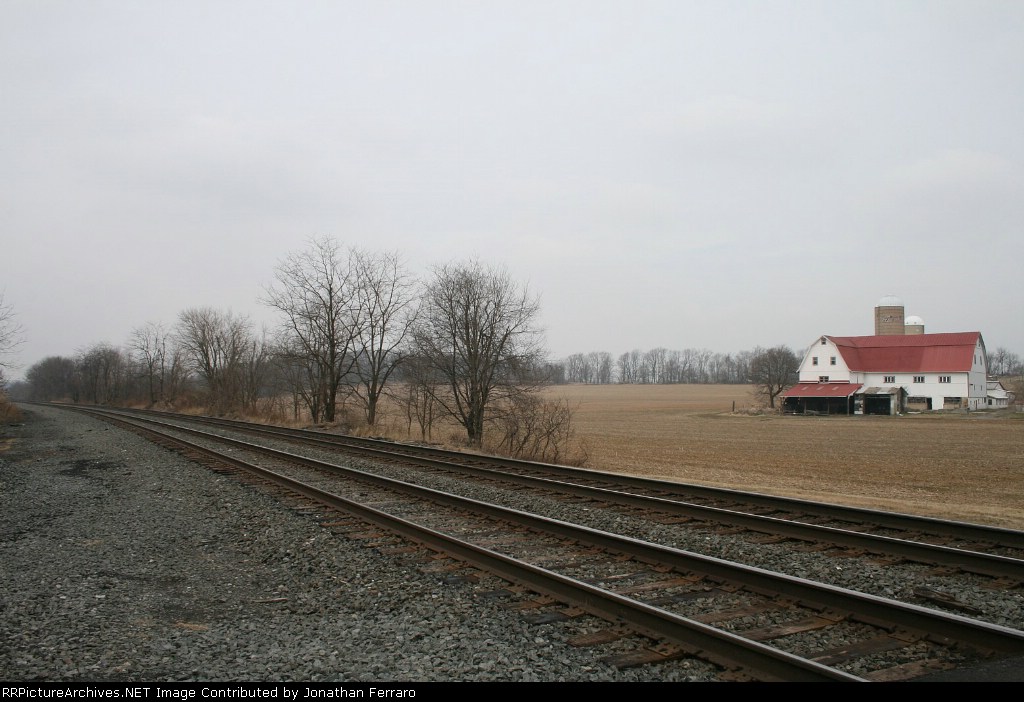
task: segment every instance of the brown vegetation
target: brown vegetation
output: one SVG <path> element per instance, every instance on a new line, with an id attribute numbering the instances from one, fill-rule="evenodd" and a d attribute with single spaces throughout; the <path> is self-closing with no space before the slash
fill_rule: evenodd
<path id="1" fill-rule="evenodd" d="M 20 421 L 22 417 L 21 413 L 17 406 L 8 401 L 2 390 L 0 390 L 0 424 Z"/>
<path id="2" fill-rule="evenodd" d="M 577 406 L 574 418 L 575 431 L 589 453 L 589 468 L 806 498 L 1020 528 L 1024 525 L 1024 415 L 1011 413 L 942 413 L 889 417 L 800 417 L 750 412 L 757 403 L 748 386 L 712 385 L 580 385 L 550 387 L 549 396 L 565 398 Z"/>

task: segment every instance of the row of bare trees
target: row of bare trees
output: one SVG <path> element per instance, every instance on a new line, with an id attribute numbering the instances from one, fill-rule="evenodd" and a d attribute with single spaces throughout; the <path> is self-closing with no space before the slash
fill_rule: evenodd
<path id="1" fill-rule="evenodd" d="M 272 353 L 265 333 L 255 334 L 248 317 L 207 307 L 187 309 L 180 314 L 174 336 L 176 354 L 189 370 L 200 378 L 205 389 L 208 407 L 215 413 L 220 414 L 236 411 L 256 413 L 260 399 L 265 395 L 270 374 Z"/>
<path id="2" fill-rule="evenodd" d="M 124 349 L 101 342 L 82 350 L 74 357 L 50 356 L 32 365 L 27 371 L 25 388 L 15 388 L 19 398 L 41 401 L 65 400 L 96 404 L 117 404 L 140 401 L 146 391 L 141 368 Z"/>
<path id="3" fill-rule="evenodd" d="M 296 404 L 303 404 L 314 421 L 335 422 L 339 398 L 355 397 L 367 426 L 375 426 L 380 401 L 387 395 L 404 406 L 410 430 L 414 421 L 427 439 L 437 416 L 451 418 L 464 429 L 468 443 L 481 446 L 486 425 L 496 426 L 512 415 L 525 416 L 529 404 L 523 398 L 534 396 L 546 380 L 538 370 L 543 356 L 542 337 L 537 326 L 540 305 L 527 289 L 516 284 L 506 272 L 472 261 L 437 266 L 426 282 L 415 281 L 394 254 L 373 254 L 355 249 L 344 250 L 331 239 L 317 239 L 304 251 L 291 255 L 278 266 L 273 283 L 267 287 L 264 302 L 281 314 L 281 324 L 276 335 L 279 357 L 286 366 Z"/>
<path id="4" fill-rule="evenodd" d="M 615 373 L 613 358 L 610 352 L 601 352 L 579 353 L 572 354 L 559 364 L 554 364 L 560 367 L 556 374 L 560 382 L 588 384 L 609 384 L 614 381 Z"/>
<path id="5" fill-rule="evenodd" d="M 251 334 L 248 319 L 209 308 L 193 308 L 182 312 L 176 326 L 168 332 L 162 324 L 150 323 L 133 330 L 123 348 L 100 342 L 84 348 L 73 357 L 51 356 L 36 363 L 27 370 L 25 395 L 32 400 L 59 400 L 108 405 L 132 403 L 173 406 L 177 403 L 204 403 L 214 412 L 253 409 L 262 391 L 270 358 L 261 339 Z"/>
<path id="6" fill-rule="evenodd" d="M 537 393 L 546 383 L 542 337 L 538 327 L 539 301 L 503 271 L 472 260 L 437 266 L 425 282 L 412 277 L 396 253 L 378 254 L 344 246 L 322 237 L 279 262 L 260 302 L 277 312 L 277 325 L 256 332 L 248 317 L 207 307 L 185 309 L 171 327 L 151 322 L 134 330 L 124 347 L 96 343 L 73 358 L 50 357 L 34 365 L 28 372 L 28 392 L 33 400 L 67 399 L 100 404 L 136 403 L 170 406 L 198 403 L 214 414 L 243 413 L 253 415 L 289 411 L 294 418 L 337 425 L 354 406 L 366 427 L 376 426 L 384 398 L 403 410 L 411 433 L 414 422 L 425 439 L 430 439 L 436 422 L 443 417 L 462 427 L 467 443 L 481 447 L 488 426 L 498 431 L 490 443 L 509 453 L 550 460 L 564 453 L 571 430 L 571 408 L 540 400 Z"/>
<path id="7" fill-rule="evenodd" d="M 377 409 L 391 379 L 408 354 L 407 345 L 416 315 L 417 283 L 404 267 L 396 254 L 376 254 L 354 249 L 345 251 L 332 239 L 318 239 L 307 250 L 290 255 L 276 269 L 274 283 L 267 287 L 263 302 L 280 313 L 282 320 L 276 336 L 278 355 L 296 400 L 305 406 L 314 421 L 335 422 L 343 385 L 359 401 L 368 426 L 376 424 Z"/>
<path id="8" fill-rule="evenodd" d="M 1024 377 L 1024 364 L 1019 354 L 1010 351 L 1003 347 L 999 347 L 987 353 L 987 364 L 989 375 L 1000 377 L 1007 376 L 1015 376 Z"/>
<path id="9" fill-rule="evenodd" d="M 736 353 L 723 353 L 694 348 L 676 350 L 659 347 L 645 351 L 636 349 L 621 354 L 615 361 L 609 352 L 575 353 L 556 365 L 553 376 L 566 383 L 603 384 L 619 383 L 630 384 L 747 384 L 751 382 L 751 362 L 762 349 L 747 350 Z"/>
<path id="10" fill-rule="evenodd" d="M 775 407 L 776 397 L 787 387 L 796 382 L 800 358 L 785 345 L 772 348 L 758 348 L 733 354 L 712 352 L 706 349 L 671 350 L 661 347 L 646 351 L 632 350 L 619 356 L 617 364 L 613 364 L 611 354 L 606 352 L 575 353 L 560 363 L 549 364 L 551 377 L 562 383 L 607 384 L 613 383 L 634 384 L 753 384 L 756 392 L 770 407 Z"/>

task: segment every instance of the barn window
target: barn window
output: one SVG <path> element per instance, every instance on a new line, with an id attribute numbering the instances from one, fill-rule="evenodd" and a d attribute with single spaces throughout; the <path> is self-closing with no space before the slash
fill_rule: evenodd
<path id="1" fill-rule="evenodd" d="M 833 357 L 830 357 L 830 365 L 834 366 L 837 365 L 837 359 L 835 356 L 831 356 Z"/>
<path id="2" fill-rule="evenodd" d="M 913 378 L 913 382 L 916 383 L 924 383 L 925 381 L 925 376 L 914 376 Z"/>
<path id="3" fill-rule="evenodd" d="M 895 376 L 884 376 L 884 378 L 883 382 L 886 383 L 895 383 Z"/>
<path id="4" fill-rule="evenodd" d="M 829 376 L 819 376 L 819 382 L 823 383 L 827 383 L 829 380 Z"/>
<path id="5" fill-rule="evenodd" d="M 813 366 L 817 366 L 818 364 L 818 357 L 812 357 L 812 364 Z"/>
<path id="6" fill-rule="evenodd" d="M 950 383 L 951 381 L 951 376 L 939 376 L 939 378 L 938 382 L 943 383 Z"/>

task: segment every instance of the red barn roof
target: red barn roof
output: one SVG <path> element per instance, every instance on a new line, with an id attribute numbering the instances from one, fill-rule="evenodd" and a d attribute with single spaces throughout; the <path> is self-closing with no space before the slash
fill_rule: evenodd
<path id="1" fill-rule="evenodd" d="M 862 387 L 862 384 L 856 383 L 800 383 L 783 392 L 783 397 L 848 397 L 853 394 Z"/>
<path id="2" fill-rule="evenodd" d="M 837 347 L 850 370 L 866 372 L 965 372 L 972 369 L 980 332 L 846 337 L 827 336 Z"/>

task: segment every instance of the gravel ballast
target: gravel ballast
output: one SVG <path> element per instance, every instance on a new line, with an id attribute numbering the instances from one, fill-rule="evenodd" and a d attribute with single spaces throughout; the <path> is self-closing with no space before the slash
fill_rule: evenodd
<path id="1" fill-rule="evenodd" d="M 338 517 L 294 509 L 279 498 L 212 471 L 101 421 L 58 408 L 31 406 L 20 424 L 0 427 L 0 561 L 5 589 L 0 610 L 0 678 L 11 681 L 428 681 L 483 680 L 516 681 L 713 680 L 714 668 L 692 659 L 622 670 L 597 661 L 602 654 L 644 642 L 626 639 L 604 651 L 567 645 L 568 638 L 604 626 L 588 616 L 565 623 L 532 625 L 505 600 L 487 595 L 503 583 L 481 575 L 479 583 L 452 583 L 449 572 L 431 570 L 422 553 L 396 554 L 338 534 L 325 524 Z"/>
<path id="2" fill-rule="evenodd" d="M 487 484 L 411 467 L 348 457 L 343 460 L 346 466 L 451 493 L 680 549 L 892 599 L 936 609 L 943 609 L 942 603 L 923 599 L 916 594 L 922 588 L 950 597 L 954 605 L 944 608 L 948 613 L 963 614 L 957 605 L 970 605 L 970 616 L 997 625 L 1020 629 L 1024 620 L 1024 589 L 993 587 L 991 578 L 910 562 L 894 562 L 886 558 L 837 556 L 797 542 L 765 543 L 751 533 L 718 533 L 714 524 L 662 525 L 645 517 L 638 517 L 591 504 L 556 499 L 534 490 L 513 489 L 498 482 Z M 342 490 L 343 480 L 292 466 L 278 469 L 330 492 Z M 333 463 L 339 462 L 342 454 L 283 442 L 269 441 L 261 437 L 259 443 Z M 252 441 L 250 436 L 216 428 L 212 432 Z"/>

